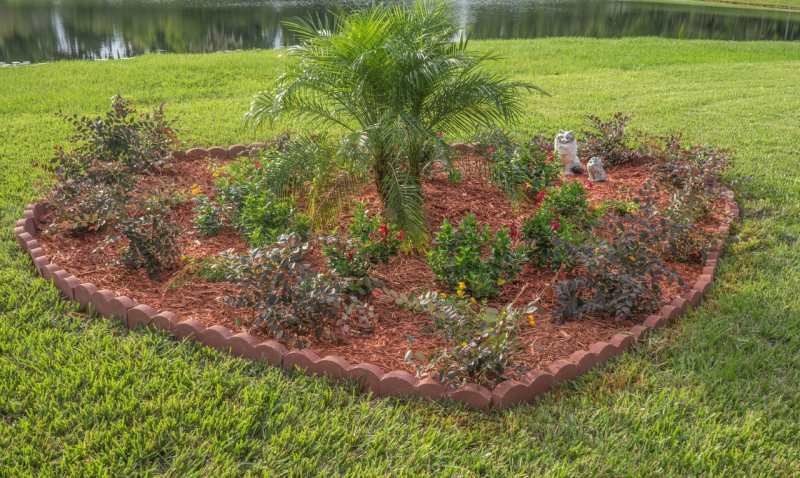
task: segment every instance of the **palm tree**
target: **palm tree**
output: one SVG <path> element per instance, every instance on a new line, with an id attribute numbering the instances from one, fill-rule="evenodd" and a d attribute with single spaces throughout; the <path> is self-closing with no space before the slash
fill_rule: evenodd
<path id="1" fill-rule="evenodd" d="M 421 174 L 432 158 L 433 146 L 438 140 L 436 132 L 463 133 L 479 127 L 489 127 L 515 119 L 521 111 L 519 90 L 536 88 L 530 84 L 514 81 L 482 69 L 483 64 L 496 56 L 467 51 L 467 37 L 453 23 L 448 7 L 440 1 L 421 0 L 412 6 L 380 6 L 349 14 L 335 14 L 328 21 L 317 19 L 287 22 L 286 26 L 298 36 L 301 44 L 290 49 L 290 55 L 296 59 L 279 79 L 273 89 L 255 95 L 247 118 L 256 124 L 288 113 L 306 120 L 340 126 L 358 139 L 364 148 L 389 220 L 397 223 L 415 238 L 425 237 L 425 231 L 420 184 Z"/>

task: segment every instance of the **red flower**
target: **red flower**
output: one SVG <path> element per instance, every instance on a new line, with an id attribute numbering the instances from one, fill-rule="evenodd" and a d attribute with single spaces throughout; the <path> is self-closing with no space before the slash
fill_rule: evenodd
<path id="1" fill-rule="evenodd" d="M 550 224 L 551 230 L 555 232 L 559 230 L 560 228 L 560 222 L 556 219 L 554 219 Z"/>
<path id="2" fill-rule="evenodd" d="M 497 150 L 492 146 L 488 146 L 486 150 L 487 154 L 492 155 L 490 154 L 495 154 L 493 153 Z"/>
<path id="3" fill-rule="evenodd" d="M 547 161 L 553 161 L 554 159 L 554 153 L 552 151 L 548 151 L 547 154 Z"/>
<path id="4" fill-rule="evenodd" d="M 388 235 L 389 231 L 388 226 L 384 223 L 385 224 L 381 224 L 378 231 L 382 239 L 386 239 Z"/>
<path id="5" fill-rule="evenodd" d="M 404 232 L 401 230 L 397 232 L 396 236 L 397 240 L 402 242 L 404 239 Z"/>
<path id="6" fill-rule="evenodd" d="M 593 189 L 593 183 L 591 182 L 587 182 L 585 186 L 586 188 L 586 189 L 590 190 Z"/>
<path id="7" fill-rule="evenodd" d="M 257 169 L 261 169 L 262 166 L 260 162 L 258 161 L 257 161 L 254 163 L 254 167 Z"/>
<path id="8" fill-rule="evenodd" d="M 536 204 L 538 204 L 545 200 L 547 194 L 546 190 L 542 189 L 537 194 L 535 200 Z"/>
<path id="9" fill-rule="evenodd" d="M 509 235 L 511 239 L 516 241 L 519 237 L 519 231 L 515 223 L 511 223 L 509 230 Z"/>

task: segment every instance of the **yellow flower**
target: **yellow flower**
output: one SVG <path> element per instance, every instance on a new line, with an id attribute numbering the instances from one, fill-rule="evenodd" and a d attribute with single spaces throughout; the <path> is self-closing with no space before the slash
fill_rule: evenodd
<path id="1" fill-rule="evenodd" d="M 528 324 L 532 327 L 535 327 L 536 323 L 535 316 L 532 314 L 528 314 L 527 319 Z"/>
<path id="2" fill-rule="evenodd" d="M 458 288 L 457 286 L 456 294 L 459 298 L 463 298 L 465 296 L 465 292 L 466 286 L 465 282 L 462 281 L 458 283 Z"/>
<path id="3" fill-rule="evenodd" d="M 218 168 L 217 168 L 212 171 L 212 177 L 217 178 L 221 175 L 221 170 Z"/>
<path id="4" fill-rule="evenodd" d="M 497 281 L 497 285 L 499 286 L 503 286 L 506 282 L 507 281 L 503 278 L 499 278 Z"/>
<path id="5" fill-rule="evenodd" d="M 195 196 L 202 194 L 203 190 L 199 185 L 195 184 L 191 187 L 191 194 Z"/>

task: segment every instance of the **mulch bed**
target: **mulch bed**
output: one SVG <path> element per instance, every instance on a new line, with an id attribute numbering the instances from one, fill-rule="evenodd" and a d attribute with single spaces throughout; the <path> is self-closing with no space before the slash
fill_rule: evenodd
<path id="1" fill-rule="evenodd" d="M 223 299 L 238 292 L 238 286 L 231 283 L 210 283 L 190 274 L 188 266 L 158 280 L 149 279 L 145 272 L 128 270 L 119 260 L 126 247 L 125 238 L 110 238 L 107 233 L 91 234 L 78 238 L 44 232 L 39 240 L 51 259 L 80 279 L 117 292 L 159 310 L 174 310 L 182 319 L 195 319 L 207 326 L 222 324 L 236 332 L 248 330 L 256 336 L 259 330 L 251 330 L 253 311 L 230 306 Z M 515 368 L 509 375 L 514 377 L 585 348 L 593 342 L 605 340 L 641 321 L 619 321 L 601 318 L 589 318 L 559 324 L 552 318 L 556 303 L 551 287 L 557 278 L 556 272 L 526 265 L 515 281 L 504 286 L 493 304 L 503 304 L 517 297 L 523 285 L 528 285 L 516 304 L 521 305 L 538 297 L 540 310 L 534 327 L 524 322 L 520 335 L 521 348 L 513 357 Z M 342 344 L 310 340 L 312 348 L 320 354 L 339 354 L 352 363 L 369 362 L 390 370 L 399 369 L 414 372 L 414 367 L 403 360 L 413 336 L 413 349 L 430 355 L 445 344 L 444 339 L 430 327 L 428 318 L 398 308 L 386 295 L 374 294 L 370 300 L 376 312 L 374 330 L 369 335 L 348 337 Z M 467 156 L 462 161 L 475 167 L 468 167 L 462 181 L 452 185 L 443 174 L 437 174 L 423 185 L 426 214 L 431 231 L 435 231 L 444 219 L 456 222 L 469 213 L 474 213 L 480 222 L 488 224 L 493 230 L 514 224 L 518 227 L 537 207 L 531 204 L 512 204 L 504 193 L 482 178 L 480 158 Z M 197 185 L 209 196 L 213 196 L 213 169 L 226 161 L 188 159 L 175 162 L 171 170 L 159 176 L 144 178 L 142 188 L 160 187 L 168 191 L 185 193 L 187 200 L 177 207 L 176 219 L 182 232 L 179 242 L 185 264 L 230 249 L 245 251 L 249 246 L 234 230 L 224 230 L 217 236 L 209 238 L 199 236 L 193 226 L 193 205 L 189 191 Z M 434 277 L 422 256 L 400 254 L 373 271 L 393 290 L 405 293 L 437 289 Z M 646 164 L 609 169 L 609 182 L 591 184 L 584 175 L 569 179 L 585 183 L 592 205 L 607 199 L 631 200 L 650 175 Z M 669 264 L 685 281 L 685 287 L 674 284 L 664 286 L 664 303 L 688 290 L 701 271 L 701 265 Z M 381 208 L 374 186 L 367 188 L 357 199 L 365 201 L 373 211 Z M 706 220 L 709 230 L 721 222 L 722 217 L 713 212 Z M 318 248 L 314 248 L 311 262 L 324 267 Z M 349 216 L 344 212 L 338 220 L 341 225 L 349 224 Z M 663 202 L 668 199 L 666 191 L 661 191 Z M 46 216 L 43 222 L 46 231 L 48 220 Z"/>

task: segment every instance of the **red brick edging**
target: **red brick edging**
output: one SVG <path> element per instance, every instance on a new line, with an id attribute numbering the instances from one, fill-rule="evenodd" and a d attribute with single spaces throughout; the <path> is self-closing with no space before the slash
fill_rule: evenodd
<path id="1" fill-rule="evenodd" d="M 434 400 L 448 398 L 478 409 L 503 408 L 532 401 L 559 383 L 574 379 L 600 364 L 621 354 L 641 340 L 650 330 L 664 326 L 690 308 L 698 305 L 713 281 L 719 258 L 732 223 L 740 215 L 731 190 L 724 192 L 732 205 L 719 229 L 720 239 L 716 240 L 699 276 L 688 294 L 677 298 L 629 330 L 615 335 L 607 342 L 599 341 L 584 349 L 528 373 L 522 381 L 512 380 L 501 382 L 492 390 L 476 384 L 466 384 L 452 390 L 430 378 L 419 379 L 404 370 L 385 371 L 375 365 L 367 363 L 351 364 L 341 356 L 331 355 L 320 357 L 312 349 L 289 350 L 277 341 L 260 339 L 246 332 L 236 333 L 221 325 L 206 327 L 194 319 L 180 320 L 174 312 L 157 311 L 145 304 L 139 304 L 127 297 L 80 280 L 50 260 L 36 238 L 47 204 L 42 202 L 27 206 L 23 218 L 15 223 L 15 235 L 20 246 L 29 253 L 37 270 L 42 277 L 52 281 L 66 299 L 76 301 L 82 310 L 93 311 L 106 318 L 118 320 L 131 329 L 141 325 L 150 325 L 170 333 L 179 339 L 189 339 L 234 355 L 256 361 L 264 361 L 288 370 L 297 367 L 312 375 L 326 376 L 334 380 L 350 379 L 358 382 L 364 390 L 382 397 L 416 397 Z M 262 147 L 262 144 L 232 146 L 228 148 L 215 147 L 207 149 L 195 148 L 174 153 L 175 159 L 213 157 L 221 159 L 234 157 Z"/>

